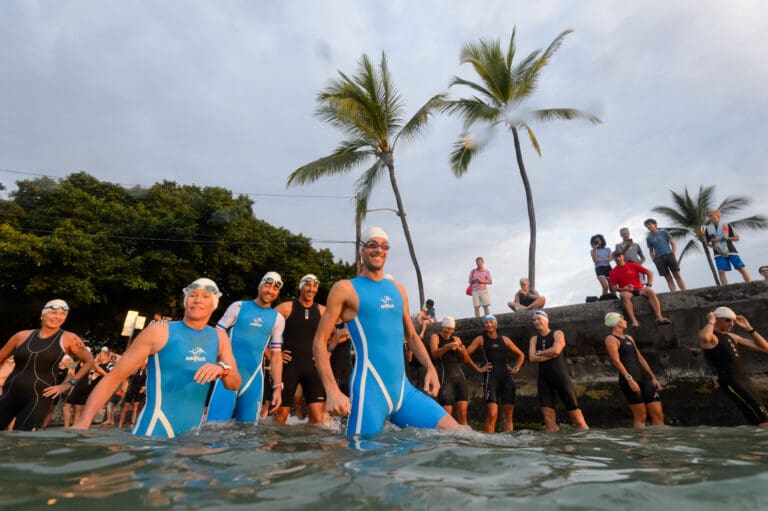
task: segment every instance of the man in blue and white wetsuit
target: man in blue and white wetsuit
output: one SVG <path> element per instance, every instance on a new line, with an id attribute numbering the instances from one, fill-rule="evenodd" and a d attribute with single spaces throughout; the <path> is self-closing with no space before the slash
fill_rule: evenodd
<path id="1" fill-rule="evenodd" d="M 335 282 L 327 299 L 326 310 L 320 321 L 313 343 L 313 351 L 317 368 L 326 391 L 326 408 L 330 413 L 349 416 L 347 427 L 347 436 L 375 434 L 381 432 L 387 419 L 399 427 L 411 426 L 421 428 L 460 429 L 458 423 L 432 398 L 412 386 L 406 378 L 402 348 L 403 338 L 407 340 L 410 349 L 426 369 L 425 390 L 433 396 L 438 393 L 439 383 L 437 374 L 424 345 L 415 330 L 409 314 L 407 295 L 402 286 L 384 277 L 384 268 L 389 248 L 388 236 L 381 228 L 373 227 L 368 229 L 361 239 L 362 272 L 357 278 Z M 331 368 L 328 342 L 339 319 L 345 321 L 355 349 L 356 357 L 350 387 L 351 400 L 340 391 Z"/>
<path id="2" fill-rule="evenodd" d="M 270 271 L 265 274 L 259 284 L 257 297 L 253 300 L 237 301 L 231 304 L 217 324 L 217 329 L 229 332 L 233 352 L 243 379 L 243 384 L 237 391 L 229 390 L 217 382 L 211 396 L 207 417 L 209 422 L 226 421 L 234 418 L 239 422 L 255 422 L 259 416 L 263 396 L 264 376 L 262 365 L 267 345 L 275 356 L 270 358 L 271 374 L 274 388 L 271 412 L 281 405 L 282 365 L 281 349 L 285 318 L 270 306 L 278 296 L 283 284 L 281 277 L 278 273 Z"/>
<path id="3" fill-rule="evenodd" d="M 241 380 L 227 335 L 223 332 L 207 325 L 221 295 L 217 286 L 211 279 L 199 278 L 184 288 L 184 317 L 182 321 L 152 323 L 138 335 L 110 373 L 104 376 L 91 394 L 74 428 L 86 429 L 90 426 L 94 416 L 113 394 L 117 387 L 147 361 L 146 403 L 133 428 L 133 434 L 171 438 L 194 429 L 201 424 L 210 383 L 221 379 L 226 387 L 234 390 L 240 386 Z"/>

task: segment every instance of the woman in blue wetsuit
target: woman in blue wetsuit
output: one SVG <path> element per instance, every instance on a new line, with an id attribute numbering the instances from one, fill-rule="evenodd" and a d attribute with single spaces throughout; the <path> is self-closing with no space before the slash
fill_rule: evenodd
<path id="1" fill-rule="evenodd" d="M 604 323 L 613 330 L 605 339 L 605 345 L 612 363 L 619 373 L 619 387 L 629 403 L 633 418 L 633 427 L 638 428 L 645 427 L 649 418 L 652 425 L 664 425 L 664 417 L 659 392 L 663 389 L 647 362 L 640 352 L 633 338 L 625 333 L 628 324 L 620 313 L 610 312 L 605 315 Z"/>
<path id="2" fill-rule="evenodd" d="M 216 284 L 208 278 L 200 278 L 184 288 L 184 317 L 182 321 L 163 322 L 151 324 L 138 335 L 111 372 L 105 375 L 91 394 L 79 419 L 73 427 L 87 430 L 96 414 L 113 394 L 117 386 L 147 362 L 146 403 L 137 419 L 132 432 L 138 435 L 171 438 L 199 427 L 203 421 L 203 414 L 210 384 L 220 379 L 227 389 L 236 390 L 242 382 L 227 335 L 223 330 L 208 326 L 208 322 L 219 301 L 221 294 Z"/>
<path id="3" fill-rule="evenodd" d="M 0 430 L 4 430 L 15 418 L 14 430 L 32 430 L 40 428 L 54 400 L 60 395 L 71 390 L 80 380 L 85 379 L 93 364 L 93 358 L 80 337 L 73 333 L 61 329 L 68 315 L 69 307 L 65 300 L 54 299 L 44 305 L 41 315 L 41 328 L 34 330 L 25 330 L 14 334 L 0 351 L 0 366 L 10 355 L 14 356 L 15 368 L 5 382 L 0 400 Z M 73 356 L 83 363 L 75 375 L 61 382 L 57 381 L 57 372 L 59 364 L 65 354 Z"/>
<path id="4" fill-rule="evenodd" d="M 539 364 L 538 377 L 537 382 L 539 403 L 547 430 L 553 432 L 559 429 L 556 421 L 555 398 L 559 397 L 565 405 L 572 423 L 577 428 L 584 429 L 588 428 L 578 404 L 574 387 L 570 379 L 564 359 L 563 351 L 566 345 L 564 333 L 559 330 L 550 330 L 548 316 L 546 312 L 538 310 L 533 313 L 533 326 L 538 331 L 538 335 L 531 337 L 529 345 L 529 361 Z"/>

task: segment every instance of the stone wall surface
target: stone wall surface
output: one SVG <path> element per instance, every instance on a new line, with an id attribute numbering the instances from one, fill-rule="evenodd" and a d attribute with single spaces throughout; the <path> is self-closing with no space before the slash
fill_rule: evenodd
<path id="1" fill-rule="evenodd" d="M 632 302 L 641 327 L 628 329 L 627 333 L 634 338 L 641 352 L 664 387 L 662 401 L 667 424 L 684 426 L 705 425 L 744 425 L 743 415 L 720 390 L 698 344 L 697 332 L 704 326 L 706 313 L 721 305 L 730 307 L 738 314 L 745 315 L 758 331 L 768 337 L 768 283 L 761 281 L 719 287 L 710 287 L 681 292 L 659 294 L 663 312 L 673 323 L 668 326 L 656 326 L 646 298 L 635 297 Z M 567 345 L 564 354 L 587 422 L 594 427 L 631 427 L 631 414 L 625 398 L 618 388 L 618 373 L 611 363 L 604 346 L 604 339 L 611 332 L 603 323 L 604 315 L 610 311 L 623 311 L 618 300 L 547 308 L 551 329 L 564 331 Z M 536 397 L 537 364 L 527 362 L 529 340 L 534 334 L 530 312 L 496 314 L 499 332 L 508 337 L 526 354 L 526 362 L 515 379 L 517 386 L 517 400 L 515 408 L 515 427 L 537 427 L 542 421 Z M 470 393 L 470 423 L 476 425 L 484 419 L 483 377 L 465 364 L 464 371 L 469 381 Z M 752 371 L 754 384 L 764 399 L 768 396 L 768 355 L 742 349 Z M 485 332 L 481 319 L 469 318 L 456 320 L 456 334 L 466 345 Z M 558 422 L 568 423 L 567 411 L 558 404 Z M 432 325 L 424 338 L 438 331 L 437 325 Z M 483 360 L 478 351 L 473 358 L 479 363 Z M 733 332 L 746 336 L 737 326 Z"/>

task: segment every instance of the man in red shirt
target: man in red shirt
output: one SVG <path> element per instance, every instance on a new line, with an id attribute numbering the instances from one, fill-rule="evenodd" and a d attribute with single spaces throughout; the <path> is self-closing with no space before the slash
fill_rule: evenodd
<path id="1" fill-rule="evenodd" d="M 626 262 L 622 251 L 614 251 L 613 256 L 616 267 L 610 271 L 609 280 L 612 291 L 619 292 L 622 304 L 634 328 L 640 326 L 635 316 L 632 301 L 633 296 L 645 296 L 656 318 L 656 325 L 668 325 L 672 321 L 662 316 L 660 303 L 656 294 L 651 288 L 653 283 L 654 275 L 652 271 L 634 262 Z M 647 276 L 647 283 L 643 285 L 639 276 L 640 272 Z"/>

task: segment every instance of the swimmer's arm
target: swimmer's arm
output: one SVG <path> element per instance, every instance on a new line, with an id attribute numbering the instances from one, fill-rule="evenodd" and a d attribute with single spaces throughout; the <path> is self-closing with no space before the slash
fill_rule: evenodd
<path id="1" fill-rule="evenodd" d="M 483 337 L 481 336 L 477 336 L 470 344 L 466 349 L 468 355 L 472 355 L 478 348 L 482 346 L 483 342 Z"/>
<path id="2" fill-rule="evenodd" d="M 438 334 L 432 334 L 430 337 L 430 353 L 433 358 L 440 358 L 448 351 L 452 349 L 452 343 L 447 344 L 441 348 L 439 348 L 439 339 Z"/>
<path id="3" fill-rule="evenodd" d="M 529 354 L 528 352 L 529 361 L 537 363 L 545 361 L 546 359 L 541 357 L 536 354 L 536 344 L 537 340 L 536 336 L 532 336 L 529 342 Z"/>
<path id="4" fill-rule="evenodd" d="M 628 373 L 624 365 L 621 363 L 619 355 L 619 343 L 617 338 L 612 335 L 608 335 L 605 339 L 604 343 L 609 356 L 612 363 L 622 377 L 625 377 Z"/>
<path id="5" fill-rule="evenodd" d="M 703 328 L 699 332 L 698 336 L 699 340 L 699 344 L 702 349 L 710 349 L 717 345 L 717 338 L 714 334 L 714 329 L 715 319 L 714 314 L 711 312 L 707 314 L 707 320 Z"/>
<path id="6" fill-rule="evenodd" d="M 338 321 L 343 319 L 342 314 L 346 308 L 350 293 L 354 292 L 350 281 L 340 281 L 334 284 L 329 294 L 324 312 L 317 327 L 313 341 L 313 354 L 317 370 L 327 395 L 341 393 L 332 371 L 330 360 L 330 354 L 328 350 L 328 342 Z"/>
<path id="7" fill-rule="evenodd" d="M 118 385 L 141 367 L 149 356 L 159 351 L 167 343 L 168 335 L 168 323 L 154 323 L 143 330 L 134 340 L 110 373 L 103 377 L 91 393 L 77 422 L 73 425 L 73 429 L 88 429 L 95 415 L 106 403 L 113 394 Z"/>
<path id="8" fill-rule="evenodd" d="M 16 333 L 9 339 L 0 351 L 0 364 L 4 363 L 6 359 L 12 355 L 15 350 L 23 341 L 27 339 L 32 332 L 32 330 L 25 330 Z"/>
<path id="9" fill-rule="evenodd" d="M 216 329 L 218 337 L 219 345 L 218 360 L 232 367 L 226 377 L 221 378 L 224 387 L 230 390 L 237 390 L 240 386 L 242 382 L 242 378 L 239 372 L 236 361 L 232 351 L 231 341 L 225 331 L 221 329 Z"/>
<path id="10" fill-rule="evenodd" d="M 271 406 L 269 413 L 276 411 L 282 405 L 282 397 L 283 379 L 282 375 L 283 365 L 283 358 L 281 354 L 285 324 L 285 317 L 278 313 L 272 332 L 269 349 L 275 356 L 270 356 L 270 369 L 273 387 Z"/>
<path id="11" fill-rule="evenodd" d="M 94 361 L 91 352 L 87 350 L 84 343 L 80 337 L 70 332 L 64 332 L 62 343 L 65 352 L 73 356 L 83 363 L 80 368 L 72 377 L 78 380 L 87 377 L 88 373 L 94 365 Z M 73 385 L 65 380 L 64 382 L 44 389 L 43 394 L 44 397 L 56 397 L 70 390 Z"/>
<path id="12" fill-rule="evenodd" d="M 507 337 L 501 336 L 507 348 L 511 350 L 517 357 L 517 362 L 512 369 L 514 373 L 518 372 L 524 363 L 525 357 L 524 353 L 520 350 L 512 340 Z"/>

